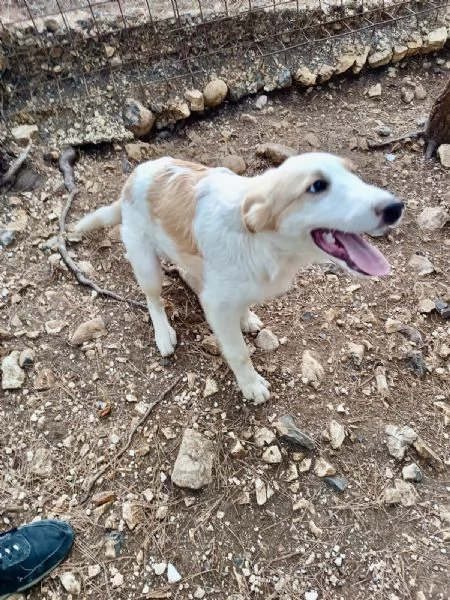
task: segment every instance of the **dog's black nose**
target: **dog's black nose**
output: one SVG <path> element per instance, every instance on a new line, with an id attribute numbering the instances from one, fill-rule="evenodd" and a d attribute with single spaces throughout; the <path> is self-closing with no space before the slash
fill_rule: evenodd
<path id="1" fill-rule="evenodd" d="M 400 218 L 402 214 L 405 205 L 401 202 L 395 202 L 387 206 L 382 210 L 382 214 L 383 224 L 388 225 L 392 225 L 396 223 Z"/>

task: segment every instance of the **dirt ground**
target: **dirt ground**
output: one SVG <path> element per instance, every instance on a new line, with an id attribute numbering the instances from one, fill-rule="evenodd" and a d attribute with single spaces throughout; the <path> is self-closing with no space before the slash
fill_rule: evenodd
<path id="1" fill-rule="evenodd" d="M 2 355 L 32 347 L 36 357 L 20 390 L 4 392 L 0 404 L 0 511 L 4 528 L 42 516 L 69 518 L 77 534 L 71 557 L 27 597 L 53 600 L 73 597 L 61 586 L 60 575 L 69 570 L 82 586 L 78 598 L 113 599 L 165 598 L 350 600 L 445 599 L 449 592 L 450 452 L 448 420 L 434 403 L 450 403 L 450 324 L 435 311 L 419 313 L 421 301 L 449 295 L 449 227 L 424 234 L 415 221 L 424 208 L 449 203 L 450 172 L 436 162 L 425 163 L 419 143 L 376 152 L 363 149 L 365 137 L 379 138 L 375 128 L 387 125 L 395 136 L 418 128 L 450 72 L 450 55 L 413 60 L 404 68 L 389 68 L 338 81 L 306 94 L 296 89 L 270 96 L 262 112 L 255 109 L 255 98 L 219 110 L 214 116 L 185 125 L 173 134 L 161 133 L 143 152 L 150 156 L 172 155 L 216 166 L 227 153 L 244 156 L 250 176 L 269 166 L 254 154 L 258 143 L 276 141 L 307 152 L 317 136 L 320 148 L 352 157 L 367 180 L 388 187 L 407 203 L 405 220 L 389 237 L 375 241 L 393 265 L 391 276 L 380 280 L 358 280 L 329 267 L 312 267 L 299 274 L 290 293 L 257 309 L 258 315 L 283 343 L 273 352 L 254 351 L 253 361 L 271 382 L 274 395 L 268 403 L 257 407 L 244 403 L 224 362 L 201 346 L 209 331 L 196 300 L 173 275 L 165 280 L 164 297 L 180 342 L 173 360 L 162 360 L 157 354 L 146 312 L 93 294 L 61 266 L 53 239 L 66 194 L 57 166 L 41 160 L 43 148 L 35 148 L 34 159 L 40 165 L 41 187 L 32 191 L 11 190 L 0 198 L 2 221 L 23 219 L 23 232 L 0 254 Z M 83 150 L 75 170 L 80 191 L 68 219 L 70 225 L 85 212 L 116 199 L 129 167 L 121 147 Z M 71 253 L 100 285 L 142 301 L 115 229 L 69 245 Z M 198 492 L 181 491 L 169 478 L 185 428 L 195 428 L 213 441 L 214 453 L 213 483 Z M 275 441 L 282 453 L 282 463 L 266 464 L 253 436 L 284 414 L 291 414 L 299 427 L 317 442 L 315 452 Z M 440 459 L 427 460 L 410 447 L 400 462 L 387 452 L 385 426 L 411 426 Z M 387 504 L 384 492 L 402 478 L 403 466 L 416 462 L 424 478 L 414 485 L 412 505 Z M 107 326 L 105 335 L 75 348 L 68 341 L 79 323 L 100 315 Z M 302 382 L 301 365 L 304 350 L 313 351 L 326 371 L 318 390 Z M 339 494 L 314 473 L 314 463 L 322 456 L 349 482 L 345 491 Z M 152 411 L 145 425 L 137 431 L 128 450 L 118 459 L 144 404 L 152 402 L 180 376 L 179 384 Z M 423 348 L 398 333 L 386 333 L 387 319 L 396 319 L 422 332 Z M 333 419 L 346 429 L 343 445 L 333 451 L 324 434 Z M 430 260 L 435 270 L 422 277 L 408 263 L 415 252 Z M 169 586 L 166 575 L 154 574 L 159 562 L 171 562 L 183 579 Z M 400 89 L 409 89 L 420 83 L 428 93 L 426 99 L 403 103 Z M 263 506 L 255 502 L 255 481 L 258 477 L 275 492 Z M 123 506 L 129 501 L 139 507 L 133 531 L 123 520 Z M 411 370 L 411 352 L 420 351 L 429 371 L 421 376 Z M 80 503 L 89 480 L 103 466 L 107 467 L 85 504 Z M 349 356 L 348 342 L 364 346 L 362 362 Z M 96 508 L 91 494 L 112 491 L 108 503 Z M 203 394 L 207 378 L 214 379 L 220 391 L 207 398 Z M 366 91 L 377 82 L 383 87 L 380 98 L 369 98 Z M 236 457 L 230 452 L 238 439 L 244 448 Z M 379 388 L 380 373 L 386 376 L 388 393 Z"/>

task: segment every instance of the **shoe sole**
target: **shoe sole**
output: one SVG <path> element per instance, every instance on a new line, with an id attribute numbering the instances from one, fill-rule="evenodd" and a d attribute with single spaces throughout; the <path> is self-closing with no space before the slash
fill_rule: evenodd
<path id="1" fill-rule="evenodd" d="M 65 555 L 60 561 L 53 566 L 42 575 L 36 579 L 29 583 L 23 587 L 5 595 L 0 596 L 0 600 L 5 600 L 16 594 L 22 593 L 38 583 L 43 579 L 63 562 L 66 558 Z"/>

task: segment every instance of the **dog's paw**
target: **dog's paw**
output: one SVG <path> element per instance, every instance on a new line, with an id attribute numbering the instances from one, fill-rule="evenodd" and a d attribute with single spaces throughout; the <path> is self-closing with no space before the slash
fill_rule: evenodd
<path id="1" fill-rule="evenodd" d="M 263 323 L 255 313 L 249 310 L 248 310 L 247 314 L 241 320 L 241 330 L 245 333 L 256 333 L 260 331 L 263 327 Z"/>
<path id="2" fill-rule="evenodd" d="M 177 340 L 176 332 L 170 325 L 163 330 L 155 333 L 155 338 L 156 344 L 161 355 L 164 357 L 170 356 L 174 353 Z"/>
<path id="3" fill-rule="evenodd" d="M 252 381 L 240 386 L 243 394 L 246 399 L 251 400 L 256 404 L 261 404 L 269 400 L 270 396 L 270 390 L 269 392 L 270 385 L 268 381 L 264 379 L 261 375 L 255 373 L 255 377 Z"/>

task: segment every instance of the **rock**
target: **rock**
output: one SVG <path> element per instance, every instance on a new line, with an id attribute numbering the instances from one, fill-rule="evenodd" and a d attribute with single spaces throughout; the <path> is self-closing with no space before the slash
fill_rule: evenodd
<path id="1" fill-rule="evenodd" d="M 282 462 L 282 456 L 278 446 L 274 445 L 268 447 L 264 452 L 262 456 L 262 460 L 268 464 L 278 464 Z"/>
<path id="2" fill-rule="evenodd" d="M 398 331 L 403 335 L 410 341 L 414 343 L 420 349 L 423 345 L 423 341 L 421 333 L 415 328 L 408 325 L 401 324 L 401 326 Z"/>
<path id="3" fill-rule="evenodd" d="M 323 83 L 327 81 L 332 77 L 335 72 L 335 68 L 333 66 L 326 64 L 322 64 L 319 68 L 317 72 L 317 79 L 318 83 Z"/>
<path id="4" fill-rule="evenodd" d="M 365 349 L 364 345 L 351 342 L 347 342 L 347 353 L 348 355 L 356 366 L 360 366 L 364 357 Z"/>
<path id="5" fill-rule="evenodd" d="M 376 98 L 381 97 L 382 93 L 382 88 L 381 83 L 377 83 L 369 88 L 368 91 L 368 96 L 371 98 Z"/>
<path id="6" fill-rule="evenodd" d="M 18 232 L 12 229 L 0 229 L 0 250 L 9 246 L 14 240 L 16 236 L 17 233 Z"/>
<path id="7" fill-rule="evenodd" d="M 69 571 L 64 571 L 59 577 L 62 585 L 68 593 L 78 596 L 81 592 L 81 583 L 76 577 L 74 573 Z"/>
<path id="8" fill-rule="evenodd" d="M 109 45 L 105 44 L 103 50 L 104 48 L 104 53 L 106 57 L 108 59 L 113 57 L 115 53 L 116 49 L 114 46 Z"/>
<path id="9" fill-rule="evenodd" d="M 19 351 L 13 351 L 3 359 L 1 364 L 2 376 L 2 390 L 12 390 L 21 388 L 25 380 L 25 373 L 19 365 L 20 353 Z"/>
<path id="10" fill-rule="evenodd" d="M 305 498 L 301 498 L 293 504 L 292 508 L 294 512 L 301 511 L 299 510 L 304 510 L 308 511 L 313 516 L 316 512 L 313 503 Z"/>
<path id="11" fill-rule="evenodd" d="M 404 481 L 422 482 L 423 477 L 422 473 L 416 463 L 412 463 L 402 468 L 402 474 Z"/>
<path id="12" fill-rule="evenodd" d="M 417 218 L 417 222 L 420 228 L 425 231 L 435 231 L 444 227 L 444 226 L 450 219 L 450 215 L 445 208 L 441 206 L 435 207 L 427 207 L 421 212 Z"/>
<path id="13" fill-rule="evenodd" d="M 313 73 L 307 67 L 303 66 L 295 71 L 294 77 L 294 81 L 301 85 L 309 87 L 315 85 L 317 77 L 317 75 Z"/>
<path id="14" fill-rule="evenodd" d="M 92 501 L 95 506 L 100 506 L 107 503 L 112 502 L 116 500 L 116 495 L 114 491 L 103 491 L 95 493 L 92 497 Z"/>
<path id="15" fill-rule="evenodd" d="M 315 449 L 315 441 L 299 429 L 295 424 L 292 415 L 282 415 L 274 424 L 274 426 L 283 441 L 293 444 L 296 444 L 311 450 Z"/>
<path id="16" fill-rule="evenodd" d="M 206 591 L 202 588 L 199 585 L 195 590 L 193 594 L 193 598 L 196 600 L 201 600 L 205 597 L 206 593 Z"/>
<path id="17" fill-rule="evenodd" d="M 25 367 L 29 368 L 30 367 L 34 364 L 35 360 L 35 351 L 31 348 L 24 348 L 20 353 L 19 359 L 19 363 L 20 367 L 24 368 Z"/>
<path id="18" fill-rule="evenodd" d="M 395 487 L 387 488 L 384 492 L 383 497 L 385 504 L 400 504 L 405 507 L 411 507 L 417 502 L 418 495 L 412 484 L 396 478 L 394 482 Z"/>
<path id="19" fill-rule="evenodd" d="M 298 151 L 290 147 L 275 143 L 268 143 L 266 144 L 261 144 L 257 146 L 256 151 L 257 155 L 265 158 L 270 161 L 275 165 L 280 165 L 287 159 L 292 156 L 298 155 Z"/>
<path id="20" fill-rule="evenodd" d="M 144 154 L 150 149 L 150 145 L 148 143 L 140 142 L 131 143 L 125 144 L 125 151 L 128 159 L 139 163 L 142 159 Z"/>
<path id="21" fill-rule="evenodd" d="M 169 507 L 166 505 L 162 505 L 158 507 L 158 508 L 155 515 L 156 519 L 161 521 L 165 519 L 167 516 L 169 511 Z"/>
<path id="22" fill-rule="evenodd" d="M 408 51 L 408 47 L 404 45 L 400 44 L 395 44 L 393 50 L 393 54 L 391 62 L 394 64 L 399 62 L 403 60 L 406 56 Z"/>
<path id="23" fill-rule="evenodd" d="M 272 488 L 264 483 L 260 478 L 255 478 L 255 491 L 257 504 L 260 506 L 264 505 L 267 501 L 269 499 L 273 496 L 274 492 Z"/>
<path id="24" fill-rule="evenodd" d="M 355 53 L 345 53 L 339 57 L 339 59 L 335 71 L 336 74 L 340 74 L 344 73 L 353 67 L 356 61 L 357 57 Z"/>
<path id="25" fill-rule="evenodd" d="M 441 144 L 438 148 L 437 153 L 440 159 L 441 164 L 446 168 L 450 168 L 450 144 Z"/>
<path id="26" fill-rule="evenodd" d="M 428 33 L 425 39 L 425 44 L 428 51 L 432 51 L 437 50 L 441 48 L 446 44 L 448 36 L 447 26 L 442 26 L 433 30 Z"/>
<path id="27" fill-rule="evenodd" d="M 279 341 L 276 335 L 268 328 L 263 328 L 258 334 L 255 340 L 255 345 L 259 348 L 265 351 L 273 351 L 279 347 Z"/>
<path id="28" fill-rule="evenodd" d="M 219 356 L 221 352 L 216 337 L 212 334 L 210 334 L 203 339 L 201 343 L 201 347 L 212 355 Z"/>
<path id="29" fill-rule="evenodd" d="M 380 50 L 373 53 L 368 56 L 368 62 L 371 67 L 375 68 L 389 64 L 392 58 L 393 52 L 390 47 L 386 48 Z"/>
<path id="30" fill-rule="evenodd" d="M 433 403 L 436 408 L 443 413 L 444 417 L 444 424 L 447 428 L 450 424 L 450 405 L 445 402 L 441 401 L 437 401 Z"/>
<path id="31" fill-rule="evenodd" d="M 111 588 L 116 589 L 122 586 L 124 581 L 124 576 L 119 572 L 115 572 L 111 580 Z"/>
<path id="32" fill-rule="evenodd" d="M 135 527 L 144 520 L 144 511 L 140 505 L 132 502 L 124 502 L 122 509 L 122 516 L 127 525 L 130 530 L 134 530 Z"/>
<path id="33" fill-rule="evenodd" d="M 260 448 L 264 447 L 265 445 L 269 446 L 275 441 L 276 437 L 273 431 L 269 430 L 269 429 L 265 427 L 256 431 L 253 437 L 255 445 Z"/>
<path id="34" fill-rule="evenodd" d="M 44 20 L 44 25 L 48 32 L 55 33 L 60 29 L 60 23 L 57 19 L 50 17 L 45 19 Z"/>
<path id="35" fill-rule="evenodd" d="M 108 539 L 105 543 L 105 557 L 108 558 L 113 559 L 117 557 L 119 553 L 116 540 L 112 539 Z"/>
<path id="36" fill-rule="evenodd" d="M 169 563 L 168 562 L 167 569 L 167 579 L 169 584 L 174 584 L 179 582 L 182 578 L 181 574 L 179 573 L 173 564 Z"/>
<path id="37" fill-rule="evenodd" d="M 313 388 L 318 389 L 324 377 L 325 373 L 324 369 L 317 359 L 313 355 L 309 350 L 305 350 L 302 357 L 301 371 L 302 375 L 302 380 L 304 384 L 310 384 Z"/>
<path id="38" fill-rule="evenodd" d="M 216 79 L 209 82 L 206 86 L 203 91 L 204 103 L 206 107 L 214 107 L 220 105 L 225 99 L 227 95 L 228 91 L 228 87 L 224 80 Z"/>
<path id="39" fill-rule="evenodd" d="M 387 383 L 386 374 L 386 369 L 381 364 L 375 370 L 375 380 L 378 394 L 383 398 L 384 398 L 390 395 L 390 391 Z"/>
<path id="40" fill-rule="evenodd" d="M 54 387 L 56 383 L 56 379 L 52 369 L 48 368 L 44 368 L 37 373 L 34 382 L 34 388 L 38 391 L 42 391 L 50 389 Z"/>
<path id="41" fill-rule="evenodd" d="M 374 131 L 381 137 L 388 137 L 393 134 L 392 133 L 392 128 L 386 125 L 382 124 L 374 128 Z"/>
<path id="42" fill-rule="evenodd" d="M 426 90 L 421 84 L 417 84 L 414 89 L 414 95 L 416 99 L 420 101 L 423 100 L 427 97 L 427 92 Z"/>
<path id="43" fill-rule="evenodd" d="M 179 487 L 194 489 L 199 489 L 212 482 L 212 470 L 214 455 L 214 447 L 211 441 L 206 438 L 200 433 L 192 429 L 187 428 L 184 432 L 178 455 L 173 468 L 172 477 L 172 482 Z"/>
<path id="44" fill-rule="evenodd" d="M 426 298 L 424 298 L 419 302 L 418 307 L 418 312 L 424 314 L 428 314 L 434 311 L 435 309 L 435 304 L 433 300 Z"/>
<path id="45" fill-rule="evenodd" d="M 185 98 L 189 105 L 190 111 L 195 112 L 203 111 L 205 107 L 204 97 L 202 91 L 195 89 L 193 90 L 189 90 L 185 92 Z"/>
<path id="46" fill-rule="evenodd" d="M 414 99 L 414 92 L 412 89 L 406 88 L 402 87 L 404 88 L 401 88 L 401 98 L 403 102 L 408 104 L 412 102 Z"/>
<path id="47" fill-rule="evenodd" d="M 156 118 L 152 111 L 145 107 L 138 101 L 128 97 L 125 101 L 122 111 L 122 117 L 124 125 L 127 129 L 133 133 L 136 137 L 140 138 L 149 134 L 153 127 L 156 121 Z"/>
<path id="48" fill-rule="evenodd" d="M 51 451 L 46 448 L 40 447 L 35 450 L 31 463 L 30 471 L 34 476 L 46 478 L 52 474 L 52 468 Z"/>
<path id="49" fill-rule="evenodd" d="M 308 527 L 310 531 L 314 536 L 314 537 L 319 538 L 323 535 L 323 530 L 317 526 L 314 522 L 315 521 L 310 520 L 308 524 Z"/>
<path id="50" fill-rule="evenodd" d="M 64 328 L 68 326 L 68 322 L 61 320 L 50 320 L 50 321 L 45 322 L 44 327 L 47 333 L 51 335 L 60 333 Z"/>
<path id="51" fill-rule="evenodd" d="M 407 265 L 410 269 L 414 270 L 417 274 L 422 276 L 425 275 L 430 274 L 434 272 L 434 267 L 430 260 L 424 256 L 419 254 L 413 254 Z"/>
<path id="52" fill-rule="evenodd" d="M 246 164 L 244 160 L 241 156 L 237 155 L 227 155 L 221 159 L 220 164 L 223 167 L 227 168 L 236 174 L 241 175 L 245 172 L 247 168 Z"/>
<path id="53" fill-rule="evenodd" d="M 304 137 L 304 141 L 310 146 L 314 148 L 320 148 L 321 144 L 319 139 L 317 135 L 315 133 L 309 132 Z"/>
<path id="54" fill-rule="evenodd" d="M 334 466 L 329 463 L 320 456 L 316 461 L 314 468 L 314 473 L 319 477 L 323 477 L 332 476 L 336 474 L 336 470 Z"/>
<path id="55" fill-rule="evenodd" d="M 98 564 L 94 565 L 90 565 L 88 568 L 88 578 L 91 579 L 92 579 L 99 575 L 101 571 L 101 566 Z"/>
<path id="56" fill-rule="evenodd" d="M 428 372 L 428 368 L 423 356 L 420 351 L 412 351 L 407 353 L 404 357 L 408 367 L 411 370 L 417 375 L 421 377 L 425 376 Z"/>
<path id="57" fill-rule="evenodd" d="M 230 454 L 235 458 L 242 458 L 245 456 L 246 452 L 245 448 L 239 440 L 237 440 L 230 450 Z"/>
<path id="58" fill-rule="evenodd" d="M 308 472 L 311 468 L 312 464 L 312 459 L 313 458 L 307 457 L 300 461 L 300 462 L 298 466 L 298 470 L 301 474 L 302 473 Z"/>
<path id="59" fill-rule="evenodd" d="M 341 424 L 334 420 L 332 420 L 329 425 L 330 439 L 330 444 L 333 449 L 337 449 L 341 446 L 344 441 L 345 437 L 345 429 Z"/>
<path id="60" fill-rule="evenodd" d="M 208 377 L 206 380 L 204 389 L 203 393 L 203 397 L 208 397 L 213 395 L 217 393 L 219 390 L 217 383 L 214 379 Z"/>
<path id="61" fill-rule="evenodd" d="M 313 590 L 305 592 L 304 596 L 304 600 L 318 600 L 319 597 L 318 592 L 314 591 L 316 590 Z"/>
<path id="62" fill-rule="evenodd" d="M 12 129 L 11 133 L 14 139 L 19 143 L 25 145 L 37 138 L 39 130 L 37 125 L 21 125 Z"/>
<path id="63" fill-rule="evenodd" d="M 343 492 L 348 486 L 348 482 L 344 477 L 338 476 L 328 476 L 324 478 L 324 482 L 335 491 L 339 492 Z"/>
<path id="64" fill-rule="evenodd" d="M 255 103 L 255 107 L 259 110 L 262 110 L 266 105 L 268 101 L 268 99 L 267 95 L 262 95 L 258 97 Z"/>
<path id="65" fill-rule="evenodd" d="M 386 442 L 389 453 L 397 460 L 403 460 L 406 451 L 418 437 L 416 432 L 411 428 L 407 426 L 404 426 L 400 428 L 389 423 L 385 428 L 385 431 L 387 438 Z"/>
<path id="66" fill-rule="evenodd" d="M 166 570 L 167 566 L 167 564 L 166 562 L 162 562 L 160 563 L 156 563 L 152 565 L 152 568 L 155 574 L 155 575 L 159 576 L 163 575 Z"/>
<path id="67" fill-rule="evenodd" d="M 353 65 L 352 70 L 354 74 L 358 74 L 362 69 L 366 63 L 368 55 L 371 49 L 371 45 L 366 45 L 359 54 L 357 54 L 354 66 Z"/>
<path id="68" fill-rule="evenodd" d="M 78 326 L 78 327 L 70 339 L 70 343 L 74 345 L 80 345 L 90 340 L 98 338 L 106 333 L 105 325 L 103 320 L 100 316 L 85 322 Z"/>
<path id="69" fill-rule="evenodd" d="M 426 444 L 422 438 L 418 437 L 413 443 L 414 448 L 421 458 L 423 458 L 426 462 L 430 463 L 433 467 L 439 471 L 444 469 L 444 463 L 430 447 L 430 446 Z"/>

